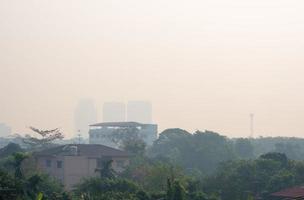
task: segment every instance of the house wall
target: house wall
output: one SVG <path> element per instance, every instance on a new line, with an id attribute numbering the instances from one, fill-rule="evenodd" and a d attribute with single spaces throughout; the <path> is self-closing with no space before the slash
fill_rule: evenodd
<path id="1" fill-rule="evenodd" d="M 43 156 L 45 157 L 40 157 L 36 159 L 36 164 L 38 169 L 54 177 L 59 180 L 63 185 L 64 183 L 64 157 L 62 156 L 55 156 L 57 157 L 51 156 Z M 63 161 L 63 164 L 62 168 L 58 168 L 57 165 L 57 161 Z M 47 161 L 48 159 L 51 163 L 51 166 L 47 166 Z"/>
<path id="2" fill-rule="evenodd" d="M 77 184 L 86 178 L 97 176 L 99 176 L 98 172 L 94 172 L 97 167 L 97 158 L 92 158 L 85 156 L 44 156 L 37 158 L 37 168 L 42 171 L 54 177 L 60 181 L 64 186 L 66 190 L 71 190 Z M 112 165 L 113 169 L 117 172 L 122 172 L 129 163 L 129 159 L 126 157 L 112 157 L 113 161 Z M 62 168 L 57 168 L 57 161 L 62 161 Z M 51 160 L 51 166 L 47 166 L 47 160 Z"/>

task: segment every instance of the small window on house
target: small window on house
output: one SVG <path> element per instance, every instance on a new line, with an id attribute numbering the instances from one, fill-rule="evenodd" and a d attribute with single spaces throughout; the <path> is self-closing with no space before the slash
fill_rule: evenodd
<path id="1" fill-rule="evenodd" d="M 51 160 L 46 160 L 46 167 L 51 167 Z"/>
<path id="2" fill-rule="evenodd" d="M 62 168 L 63 162 L 64 161 L 57 161 L 57 168 Z"/>

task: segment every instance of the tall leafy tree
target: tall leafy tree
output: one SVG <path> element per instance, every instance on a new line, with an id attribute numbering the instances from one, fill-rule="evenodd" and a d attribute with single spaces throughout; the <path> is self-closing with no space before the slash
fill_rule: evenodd
<path id="1" fill-rule="evenodd" d="M 31 148 L 44 148 L 51 144 L 52 142 L 56 140 L 60 140 L 64 138 L 64 136 L 62 132 L 61 132 L 59 128 L 48 130 L 42 130 L 32 127 L 29 128 L 35 133 L 39 135 L 38 137 L 35 137 L 28 135 L 27 134 L 23 140 L 24 143 L 30 145 Z"/>
<path id="2" fill-rule="evenodd" d="M 21 179 L 23 178 L 22 167 L 22 163 L 25 159 L 29 157 L 27 154 L 18 152 L 13 155 L 14 159 L 14 163 L 13 163 L 15 170 L 15 177 Z"/>

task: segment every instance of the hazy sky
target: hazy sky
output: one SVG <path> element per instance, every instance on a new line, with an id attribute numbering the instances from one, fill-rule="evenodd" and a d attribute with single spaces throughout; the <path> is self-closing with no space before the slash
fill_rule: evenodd
<path id="1" fill-rule="evenodd" d="M 61 127 L 67 135 L 73 135 L 73 113 L 79 99 L 90 98 L 94 100 L 100 111 L 104 101 L 150 100 L 153 104 L 153 120 L 159 124 L 160 130 L 171 127 L 179 127 L 192 131 L 199 129 L 213 130 L 229 136 L 249 136 L 249 113 L 255 113 L 255 135 L 270 135 L 303 136 L 304 131 L 304 4 L 303 0 L 88 0 L 0 0 L 0 121 L 12 125 L 14 132 L 26 132 L 29 125 L 44 128 Z"/>

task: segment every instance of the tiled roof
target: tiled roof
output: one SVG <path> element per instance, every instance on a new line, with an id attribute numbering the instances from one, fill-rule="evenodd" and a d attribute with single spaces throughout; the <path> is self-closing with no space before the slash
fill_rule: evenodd
<path id="1" fill-rule="evenodd" d="M 283 197 L 291 198 L 295 198 L 304 197 L 304 187 L 292 187 L 294 188 L 289 188 L 273 193 L 272 192 L 272 196 Z"/>
<path id="2" fill-rule="evenodd" d="M 109 147 L 103 145 L 95 144 L 69 144 L 67 145 L 63 145 L 56 147 L 51 148 L 38 152 L 35 153 L 36 156 L 46 156 L 67 155 L 71 155 L 71 150 L 73 149 L 77 151 L 77 155 L 81 156 L 96 157 L 102 157 L 100 156 L 108 157 L 106 156 L 113 157 L 126 157 L 130 155 L 127 152 Z"/>

